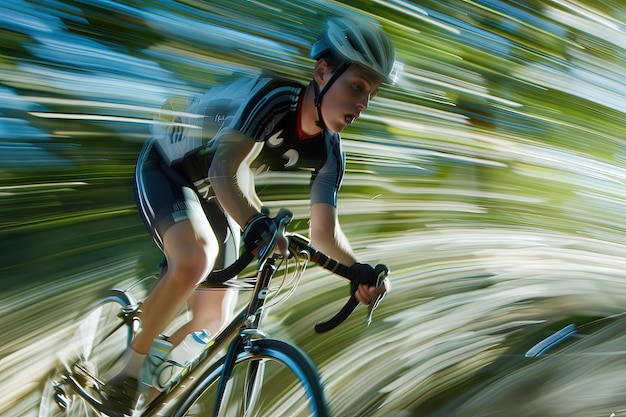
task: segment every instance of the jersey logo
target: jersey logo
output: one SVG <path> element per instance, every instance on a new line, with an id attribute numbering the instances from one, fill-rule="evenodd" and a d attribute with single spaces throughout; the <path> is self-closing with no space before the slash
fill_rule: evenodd
<path id="1" fill-rule="evenodd" d="M 169 139 L 170 144 L 172 144 L 180 142 L 183 140 L 184 129 L 182 126 L 178 125 L 170 125 L 167 130 L 167 132 Z"/>
<path id="2" fill-rule="evenodd" d="M 287 160 L 284 165 L 285 168 L 288 168 L 292 166 L 296 165 L 299 159 L 299 152 L 294 149 L 289 149 L 281 156 Z M 267 146 L 275 148 L 281 146 L 286 139 L 281 136 L 284 130 L 280 130 L 268 138 L 266 142 Z"/>
<path id="3" fill-rule="evenodd" d="M 296 164 L 299 158 L 299 154 L 297 150 L 293 149 L 289 150 L 283 154 L 283 157 L 285 157 L 288 159 L 284 166 L 286 168 L 290 167 Z"/>
<path id="4" fill-rule="evenodd" d="M 280 136 L 283 132 L 283 130 L 280 130 L 273 135 L 268 139 L 267 140 L 267 144 L 272 147 L 277 147 L 281 145 L 284 141 L 284 138 Z"/>

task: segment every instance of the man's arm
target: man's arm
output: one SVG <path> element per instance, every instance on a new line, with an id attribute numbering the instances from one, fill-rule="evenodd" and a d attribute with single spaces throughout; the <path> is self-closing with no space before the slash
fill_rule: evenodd
<path id="1" fill-rule="evenodd" d="M 356 262 L 354 255 L 347 239 L 340 226 L 336 209 L 333 205 L 325 203 L 314 203 L 311 208 L 310 229 L 310 236 L 312 245 L 319 250 L 345 265 L 350 266 Z"/>
<path id="2" fill-rule="evenodd" d="M 256 143 L 249 137 L 237 131 L 230 129 L 225 129 L 213 140 L 217 140 L 217 148 L 209 172 L 209 178 L 219 202 L 226 212 L 242 227 L 255 214 L 259 213 L 261 209 L 261 202 L 256 194 L 254 186 L 254 178 L 249 166 L 251 161 L 257 156 L 262 144 Z"/>
<path id="3" fill-rule="evenodd" d="M 356 260 L 348 241 L 340 226 L 338 221 L 337 210 L 333 205 L 325 203 L 317 203 L 312 205 L 311 210 L 311 214 L 310 237 L 312 246 L 343 264 L 347 266 L 355 266 Z M 387 292 L 389 288 L 388 280 L 385 280 L 382 287 L 378 288 L 364 285 L 360 285 L 355 292 L 356 299 L 363 304 L 369 304 L 374 298 Z"/>

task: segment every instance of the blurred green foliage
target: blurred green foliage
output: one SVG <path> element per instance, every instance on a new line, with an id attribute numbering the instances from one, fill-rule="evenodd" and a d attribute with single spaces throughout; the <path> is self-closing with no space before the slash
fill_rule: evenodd
<path id="1" fill-rule="evenodd" d="M 482 210 L 446 210 L 434 204 L 433 211 L 383 210 L 403 222 L 382 222 L 380 231 L 419 226 L 432 216 L 450 221 L 476 221 L 575 230 L 579 211 L 564 210 L 579 188 L 595 189 L 597 180 L 612 199 L 624 194 L 610 187 L 623 178 L 623 91 L 610 88 L 622 78 L 625 58 L 618 36 L 623 36 L 623 7 L 613 2 L 585 2 L 585 10 L 543 1 L 505 2 L 488 1 L 354 2 L 220 2 L 202 1 L 50 2 L 41 0 L 5 2 L 0 60 L 3 129 L 0 138 L 0 230 L 2 259 L 0 273 L 6 282 L 26 282 L 32 272 L 27 266 L 40 259 L 65 259 L 70 252 L 78 259 L 97 248 L 148 239 L 137 216 L 133 219 L 132 174 L 141 143 L 149 136 L 147 121 L 168 95 L 198 93 L 220 82 L 266 69 L 306 82 L 311 66 L 307 51 L 327 15 L 358 15 L 377 18 L 394 39 L 405 70 L 396 88 L 384 88 L 380 101 L 373 101 L 369 115 L 344 134 L 349 163 L 343 198 L 367 200 L 381 195 L 393 206 L 397 202 L 411 204 L 444 200 L 481 206 Z M 260 195 L 272 201 L 306 199 L 306 184 L 287 184 L 278 179 L 264 183 Z M 590 163 L 618 167 L 619 172 L 591 175 L 582 166 L 551 164 L 547 155 L 556 153 L 565 158 L 590 158 Z M 599 219 L 584 219 L 623 233 L 621 220 L 606 226 Z M 118 221 L 120 226 L 107 227 L 106 237 L 97 232 L 101 223 Z M 68 240 L 68 226 L 84 232 Z M 622 102 L 610 101 L 610 91 Z"/>
<path id="2" fill-rule="evenodd" d="M 331 338 L 313 338 L 306 332 L 319 317 L 308 312 L 330 313 L 339 293 L 329 286 L 311 303 L 306 292 L 294 296 L 299 312 L 282 312 L 274 324 L 308 351 L 327 374 L 336 407 L 343 405 L 372 411 L 385 401 L 389 410 L 449 411 L 441 415 L 479 415 L 476 410 L 505 404 L 519 415 L 540 415 L 527 398 L 541 401 L 562 390 L 560 385 L 534 398 L 535 378 L 549 378 L 550 372 L 509 372 L 520 364 L 505 353 L 520 354 L 540 329 L 516 333 L 521 323 L 568 320 L 622 310 L 622 260 L 626 231 L 625 170 L 626 54 L 626 7 L 619 1 L 476 0 L 366 1 L 289 1 L 7 0 L 0 4 L 0 282 L 3 286 L 1 334 L 13 342 L 3 345 L 0 360 L 31 345 L 32 338 L 58 331 L 101 290 L 152 273 L 161 257 L 136 212 L 132 189 L 134 165 L 154 115 L 168 97 L 198 94 L 217 84 L 266 70 L 304 82 L 310 78 L 309 48 L 327 16 L 354 15 L 378 20 L 393 38 L 403 70 L 396 86 L 386 86 L 357 123 L 342 134 L 348 163 L 339 203 L 342 225 L 360 256 L 392 265 L 395 292 L 370 336 L 353 323 Z M 295 230 L 307 231 L 308 174 L 259 177 L 258 194 L 273 208 L 286 205 L 296 212 Z M 581 386 L 603 390 L 592 399 L 574 395 L 558 406 L 566 416 L 590 415 L 581 403 L 609 402 L 605 384 Z M 373 358 L 384 356 L 375 372 L 363 376 L 350 345 Z M 39 378 L 43 372 L 40 355 L 28 351 L 18 373 Z M 596 363 L 574 368 L 556 358 L 549 367 L 568 381 L 573 370 L 582 379 Z M 354 394 L 350 383 L 357 378 L 368 378 L 369 390 Z M 15 386 L 30 387 L 5 378 L 12 396 Z M 615 356 L 607 356 L 609 368 L 615 368 Z M 32 376 L 21 367 L 30 360 Z M 0 412 L 13 404 L 3 399 Z M 50 353 L 44 337 L 40 350 Z"/>

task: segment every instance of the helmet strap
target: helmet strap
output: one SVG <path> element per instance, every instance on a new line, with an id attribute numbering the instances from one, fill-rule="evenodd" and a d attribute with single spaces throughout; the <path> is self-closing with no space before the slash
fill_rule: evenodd
<path id="1" fill-rule="evenodd" d="M 321 102 L 322 98 L 329 89 L 332 84 L 344 73 L 351 64 L 350 62 L 343 62 L 337 69 L 332 76 L 324 86 L 321 92 L 318 85 L 313 79 L 311 82 L 313 85 L 315 94 L 314 101 L 315 106 L 317 110 L 318 120 L 315 122 L 317 126 L 325 130 L 328 128 L 323 120 L 321 109 Z"/>

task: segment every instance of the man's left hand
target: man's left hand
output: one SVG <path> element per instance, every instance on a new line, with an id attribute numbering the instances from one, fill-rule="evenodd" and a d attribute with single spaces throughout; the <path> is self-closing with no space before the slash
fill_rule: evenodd
<path id="1" fill-rule="evenodd" d="M 389 280 L 385 278 L 380 285 L 377 286 L 379 278 L 379 273 L 377 269 L 368 264 L 357 262 L 350 267 L 349 272 L 352 283 L 352 290 L 354 293 L 355 297 L 359 303 L 365 304 L 369 304 L 380 296 L 384 295 L 390 289 Z"/>

